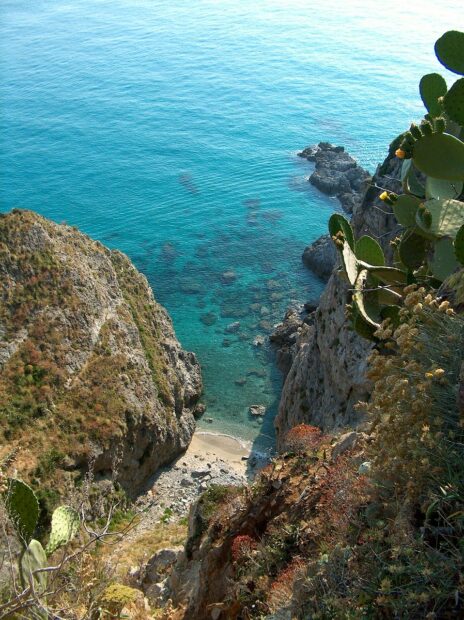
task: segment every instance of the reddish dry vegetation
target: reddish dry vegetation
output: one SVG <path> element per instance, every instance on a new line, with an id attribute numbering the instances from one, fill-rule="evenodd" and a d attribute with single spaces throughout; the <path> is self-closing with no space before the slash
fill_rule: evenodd
<path id="1" fill-rule="evenodd" d="M 300 452 L 312 449 L 317 449 L 322 442 L 323 438 L 321 429 L 317 427 L 305 424 L 301 424 L 289 430 L 285 438 L 285 450 L 293 452 Z"/>
<path id="2" fill-rule="evenodd" d="M 333 463 L 329 460 L 331 438 L 323 435 L 319 429 L 306 425 L 300 425 L 288 433 L 293 449 L 263 469 L 251 489 L 239 495 L 219 494 L 213 510 L 209 507 L 209 519 L 201 521 L 202 529 L 190 529 L 189 558 L 179 570 L 181 582 L 183 578 L 182 570 L 189 571 L 195 563 L 200 563 L 200 586 L 186 608 L 184 618 L 210 619 L 213 607 L 221 610 L 220 618 L 235 620 L 260 617 L 264 614 L 272 613 L 290 601 L 296 583 L 304 579 L 309 558 L 319 558 L 324 544 L 334 545 L 350 536 L 355 543 L 358 530 L 349 533 L 350 526 L 356 522 L 360 507 L 366 504 L 369 493 L 369 485 L 366 478 L 357 474 L 358 460 L 352 454 L 343 456 Z M 195 517 L 193 523 L 201 523 Z M 187 603 L 179 599 L 178 604 Z"/>
<path id="3" fill-rule="evenodd" d="M 233 540 L 231 547 L 231 555 L 233 563 L 238 563 L 243 560 L 249 557 L 250 553 L 257 547 L 257 541 L 248 535 L 237 535 Z"/>

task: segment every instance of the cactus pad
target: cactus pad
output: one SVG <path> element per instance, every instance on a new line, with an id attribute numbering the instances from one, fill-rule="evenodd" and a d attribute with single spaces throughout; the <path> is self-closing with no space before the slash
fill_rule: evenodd
<path id="1" fill-rule="evenodd" d="M 363 236 L 356 242 L 355 249 L 356 258 L 372 265 L 382 266 L 385 265 L 385 259 L 383 251 L 378 242 L 370 236 Z"/>
<path id="2" fill-rule="evenodd" d="M 459 266 L 455 256 L 453 241 L 449 238 L 445 237 L 438 240 L 435 244 L 433 257 L 430 266 L 432 273 L 438 280 L 443 281 Z"/>
<path id="3" fill-rule="evenodd" d="M 454 243 L 454 247 L 455 255 L 458 261 L 464 266 L 464 223 L 458 231 Z"/>
<path id="4" fill-rule="evenodd" d="M 54 512 L 52 516 L 51 527 L 51 531 L 49 541 L 46 547 L 46 551 L 49 556 L 52 553 L 61 546 L 66 545 L 76 534 L 80 525 L 80 517 L 76 510 L 69 506 L 59 506 Z"/>
<path id="5" fill-rule="evenodd" d="M 20 480 L 12 478 L 9 481 L 8 488 L 6 492 L 5 504 L 9 515 L 13 522 L 19 538 L 24 545 L 27 546 L 32 537 L 37 524 L 39 513 L 39 506 L 37 498 L 34 492 L 27 484 Z"/>
<path id="6" fill-rule="evenodd" d="M 416 167 L 425 174 L 437 178 L 453 181 L 464 181 L 464 143 L 456 137 L 446 133 L 432 133 L 431 135 L 425 136 L 420 139 L 414 144 L 413 153 L 413 160 Z"/>
<path id="7" fill-rule="evenodd" d="M 424 186 L 420 183 L 416 176 L 414 168 L 412 159 L 405 159 L 402 164 L 401 177 L 402 185 L 404 193 L 412 194 L 416 196 L 423 197 L 425 194 L 425 190 Z"/>
<path id="8" fill-rule="evenodd" d="M 364 294 L 364 289 L 367 285 L 367 282 L 369 277 L 369 273 L 367 269 L 362 269 L 357 278 L 355 285 L 355 291 L 353 295 L 353 302 L 356 306 L 357 310 L 365 322 L 376 330 L 379 326 L 379 318 L 380 308 L 375 297 L 375 299 Z"/>
<path id="9" fill-rule="evenodd" d="M 414 226 L 416 222 L 416 213 L 420 203 L 420 199 L 414 196 L 404 194 L 400 195 L 393 207 L 393 212 L 399 224 L 406 227 Z"/>
<path id="10" fill-rule="evenodd" d="M 329 231 L 332 237 L 336 236 L 338 232 L 342 232 L 346 240 L 352 249 L 354 249 L 354 238 L 352 229 L 350 224 L 341 214 L 334 213 L 330 218 L 328 223 Z"/>
<path id="11" fill-rule="evenodd" d="M 429 233 L 438 237 L 448 236 L 452 238 L 456 236 L 457 232 L 462 224 L 464 217 L 464 203 L 456 200 L 448 199 L 441 200 L 437 199 L 432 199 L 425 202 L 426 209 L 431 217 L 426 228 L 424 226 L 423 218 L 419 217 L 416 220 L 420 227 Z"/>
<path id="12" fill-rule="evenodd" d="M 406 231 L 401 240 L 399 247 L 399 256 L 402 263 L 411 270 L 418 269 L 422 264 L 425 258 L 427 243 L 425 238 L 409 230 Z"/>
<path id="13" fill-rule="evenodd" d="M 440 199 L 448 199 L 446 198 L 454 199 L 458 198 L 462 191 L 464 185 L 462 181 L 448 181 L 434 178 L 429 176 L 426 180 L 426 187 L 425 185 L 427 199 L 433 198 Z"/>
<path id="14" fill-rule="evenodd" d="M 435 117 L 441 115 L 441 105 L 438 100 L 438 99 L 446 94 L 447 90 L 447 85 L 445 80 L 439 73 L 433 73 L 422 76 L 419 87 L 421 97 L 424 104 L 431 116 Z"/>
<path id="15" fill-rule="evenodd" d="M 403 271 L 399 269 L 392 267 L 372 266 L 361 263 L 361 266 L 365 266 L 369 268 L 370 274 L 374 276 L 384 283 L 392 285 L 405 285 L 407 282 L 407 274 Z"/>
<path id="16" fill-rule="evenodd" d="M 450 119 L 462 126 L 464 126 L 464 78 L 461 78 L 454 83 L 444 98 L 444 107 L 446 112 Z"/>
<path id="17" fill-rule="evenodd" d="M 464 33 L 457 31 L 448 31 L 438 39 L 435 45 L 435 53 L 440 62 L 449 70 L 459 74 L 464 75 Z"/>
<path id="18" fill-rule="evenodd" d="M 349 281 L 352 286 L 354 286 L 358 274 L 359 268 L 357 259 L 348 242 L 344 241 L 343 248 L 341 254 L 342 263 L 346 274 Z"/>
<path id="19" fill-rule="evenodd" d="M 366 339 L 375 341 L 376 339 L 374 336 L 375 328 L 364 320 L 360 314 L 356 311 L 353 316 L 352 323 L 354 330 L 362 337 Z"/>
<path id="20" fill-rule="evenodd" d="M 38 569 L 47 567 L 47 558 L 44 549 L 38 540 L 32 539 L 20 558 L 20 572 L 23 585 L 25 588 L 30 583 L 31 573 Z M 46 591 L 47 585 L 47 572 L 42 572 L 32 576 L 35 591 L 37 594 L 41 594 Z"/>

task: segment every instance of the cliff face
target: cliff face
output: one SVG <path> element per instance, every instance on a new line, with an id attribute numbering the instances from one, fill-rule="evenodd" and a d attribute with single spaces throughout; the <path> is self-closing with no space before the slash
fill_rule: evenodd
<path id="1" fill-rule="evenodd" d="M 125 255 L 109 250 L 71 227 L 55 224 L 31 212 L 16 211 L 0 218 L 0 429 L 9 450 L 19 445 L 18 469 L 43 482 L 50 478 L 58 488 L 71 479 L 80 477 L 92 462 L 96 480 L 112 479 L 120 483 L 129 495 L 135 495 L 154 471 L 187 447 L 194 430 L 194 410 L 201 391 L 201 373 L 194 354 L 183 351 L 175 336 L 169 316 L 156 301 L 145 277 L 138 272 Z"/>
<path id="2" fill-rule="evenodd" d="M 318 308 L 309 320 L 296 325 L 293 316 L 292 337 L 282 346 L 289 368 L 284 385 L 276 422 L 277 435 L 279 444 L 290 428 L 302 422 L 314 424 L 326 429 L 353 425 L 360 421 L 359 414 L 352 408 L 357 401 L 366 399 L 371 388 L 365 377 L 366 358 L 371 345 L 351 330 L 345 315 L 345 306 L 349 301 L 349 287 L 336 266 L 321 297 Z M 352 224 L 356 238 L 366 234 L 376 237 L 389 256 L 389 242 L 395 235 L 398 229 L 390 208 L 378 199 L 379 188 L 387 188 L 392 191 L 399 191 L 400 161 L 395 157 L 393 144 L 385 161 L 377 170 L 361 201 L 353 206 Z"/>

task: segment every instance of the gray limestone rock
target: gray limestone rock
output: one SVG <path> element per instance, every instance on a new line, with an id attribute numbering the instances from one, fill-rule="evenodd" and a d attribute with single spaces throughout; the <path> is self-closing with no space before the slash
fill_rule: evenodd
<path id="1" fill-rule="evenodd" d="M 356 160 L 347 153 L 343 147 L 336 147 L 328 143 L 321 142 L 317 145 L 305 149 L 298 155 L 315 163 L 315 170 L 311 175 L 309 181 L 322 192 L 329 195 L 338 197 L 343 209 L 348 213 L 352 213 L 355 205 L 361 201 L 367 182 L 370 177 L 369 173 L 357 164 Z"/>
<path id="2" fill-rule="evenodd" d="M 309 246 L 306 247 L 302 256 L 303 263 L 314 273 L 323 280 L 327 281 L 338 261 L 338 258 L 336 248 L 329 235 L 328 234 L 320 237 Z"/>
<path id="3" fill-rule="evenodd" d="M 279 446 L 290 428 L 301 423 L 317 425 L 326 430 L 337 428 L 355 426 L 361 421 L 361 413 L 354 409 L 354 405 L 360 400 L 368 399 L 371 387 L 366 375 L 367 357 L 372 345 L 351 330 L 351 326 L 345 315 L 345 306 L 351 296 L 346 281 L 335 268 L 321 297 L 317 311 L 311 315 L 312 321 L 309 325 L 302 320 L 298 327 L 297 318 L 293 317 L 288 339 L 277 346 L 286 356 L 286 364 L 289 368 L 283 388 L 278 413 L 275 422 Z M 386 160 L 377 170 L 372 183 L 365 193 L 362 201 L 355 205 L 352 218 L 352 224 L 356 238 L 365 234 L 372 235 L 379 240 L 388 259 L 392 257 L 389 242 L 400 230 L 390 208 L 378 199 L 379 191 L 374 185 L 399 193 L 401 185 L 399 181 L 401 162 L 394 155 L 394 148 L 391 148 Z M 304 157 L 316 157 L 308 151 Z"/>

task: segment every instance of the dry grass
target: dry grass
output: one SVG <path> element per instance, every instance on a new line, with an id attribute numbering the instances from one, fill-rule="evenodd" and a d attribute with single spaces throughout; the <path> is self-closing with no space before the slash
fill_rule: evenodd
<path id="1" fill-rule="evenodd" d="M 161 549 L 165 548 L 182 546 L 185 542 L 187 537 L 187 525 L 183 522 L 165 524 L 161 523 L 154 524 L 150 530 L 143 530 L 137 536 L 137 528 L 118 544 L 115 552 L 114 548 L 108 547 L 104 547 L 100 550 L 100 554 L 103 560 L 107 560 L 114 564 L 115 568 L 115 575 L 119 580 L 123 580 L 127 577 L 129 570 L 133 567 L 139 567 L 147 561 L 154 554 Z"/>

